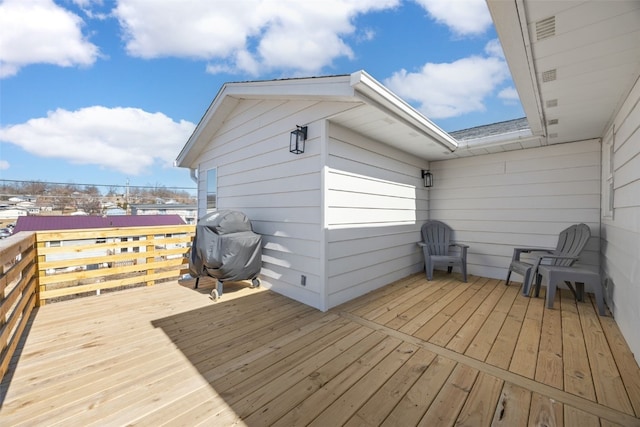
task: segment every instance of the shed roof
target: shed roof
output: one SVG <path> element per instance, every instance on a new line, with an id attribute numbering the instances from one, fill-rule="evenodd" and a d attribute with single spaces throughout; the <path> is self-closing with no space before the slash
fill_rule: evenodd
<path id="1" fill-rule="evenodd" d="M 184 225 L 185 223 L 179 215 L 123 215 L 106 217 L 96 216 L 24 216 L 18 217 L 16 225 L 14 229 L 14 233 L 22 231 L 41 231 L 83 229 L 125 227 L 157 226 L 178 225 Z"/>

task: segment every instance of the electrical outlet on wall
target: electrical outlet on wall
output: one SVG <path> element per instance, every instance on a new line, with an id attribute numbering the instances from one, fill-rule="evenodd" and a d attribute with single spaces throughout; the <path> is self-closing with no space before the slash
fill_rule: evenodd
<path id="1" fill-rule="evenodd" d="M 300 282 L 301 286 L 306 286 L 306 277 L 305 275 L 301 275 L 301 279 Z"/>

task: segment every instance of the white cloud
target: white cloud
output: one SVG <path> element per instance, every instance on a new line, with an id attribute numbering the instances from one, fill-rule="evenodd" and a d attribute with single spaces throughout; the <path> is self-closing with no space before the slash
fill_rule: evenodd
<path id="1" fill-rule="evenodd" d="M 505 59 L 504 53 L 500 42 L 497 38 L 489 41 L 485 46 L 484 50 L 487 55 L 500 58 Z"/>
<path id="2" fill-rule="evenodd" d="M 57 158 L 77 164 L 91 164 L 133 175 L 137 175 L 150 170 L 157 161 L 163 166 L 169 167 L 195 128 L 195 124 L 187 121 L 176 122 L 161 113 L 151 113 L 135 108 L 108 108 L 100 106 L 93 106 L 74 111 L 59 109 L 48 113 L 46 118 L 32 119 L 24 123 L 0 128 L 0 140 L 17 145 L 29 153 L 42 157 Z"/>
<path id="3" fill-rule="evenodd" d="M 94 5 L 102 5 L 104 1 L 100 0 L 71 0 L 71 2 L 82 8 L 89 8 Z"/>
<path id="4" fill-rule="evenodd" d="M 206 59 L 212 62 L 208 67 L 210 72 L 233 69 L 254 74 L 271 69 L 289 69 L 300 72 L 315 72 L 340 57 L 351 57 L 353 53 L 343 38 L 357 33 L 352 21 L 357 16 L 371 11 L 392 8 L 399 5 L 400 0 L 335 0 L 315 1 L 283 0 L 252 0 L 217 2 L 206 0 L 173 1 L 169 0 L 119 0 L 114 12 L 124 31 L 127 51 L 130 55 L 145 58 L 173 56 Z"/>
<path id="5" fill-rule="evenodd" d="M 515 88 L 513 87 L 508 87 L 503 89 L 499 92 L 497 96 L 504 101 L 509 104 L 513 104 L 515 102 L 519 102 L 519 96 Z"/>
<path id="6" fill-rule="evenodd" d="M 472 112 L 485 111 L 484 99 L 492 94 L 496 87 L 509 78 L 509 72 L 506 63 L 498 58 L 473 56 L 450 63 L 426 63 L 419 72 L 411 73 L 403 69 L 394 74 L 384 82 L 389 88 L 401 97 L 410 102 L 415 102 L 419 104 L 418 109 L 428 117 L 436 119 L 454 117 Z"/>
<path id="7" fill-rule="evenodd" d="M 434 20 L 449 27 L 455 34 L 461 36 L 483 34 L 492 24 L 492 20 L 486 4 L 486 0 L 413 0 L 425 9 Z"/>
<path id="8" fill-rule="evenodd" d="M 5 0 L 0 5 L 0 73 L 0 78 L 16 75 L 21 68 L 30 64 L 41 63 L 53 64 L 64 67 L 78 65 L 88 66 L 94 63 L 99 53 L 98 48 L 83 37 L 81 30 L 83 23 L 80 17 L 58 6 L 51 0 Z"/>
<path id="9" fill-rule="evenodd" d="M 10 163 L 4 160 L 0 160 L 0 170 L 6 170 L 10 168 Z"/>
<path id="10" fill-rule="evenodd" d="M 108 12 L 101 12 L 98 10 L 104 6 L 104 0 L 66 0 L 70 1 L 83 11 L 83 13 L 88 17 L 92 19 L 105 20 L 109 18 Z"/>

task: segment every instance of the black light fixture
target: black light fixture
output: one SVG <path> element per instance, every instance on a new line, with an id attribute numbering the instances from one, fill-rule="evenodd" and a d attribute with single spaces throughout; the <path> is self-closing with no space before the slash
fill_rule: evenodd
<path id="1" fill-rule="evenodd" d="M 291 132 L 290 137 L 290 152 L 295 154 L 299 154 L 304 153 L 305 149 L 305 142 L 307 138 L 307 126 L 301 126 L 297 125 L 297 129 Z"/>
<path id="2" fill-rule="evenodd" d="M 430 172 L 429 170 L 422 170 L 422 178 L 424 182 L 424 187 L 432 187 L 433 185 L 433 176 Z"/>

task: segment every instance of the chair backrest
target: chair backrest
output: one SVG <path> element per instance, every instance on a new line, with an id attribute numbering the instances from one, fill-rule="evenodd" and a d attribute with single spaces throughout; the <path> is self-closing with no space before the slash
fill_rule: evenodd
<path id="1" fill-rule="evenodd" d="M 586 224 L 582 223 L 580 224 L 575 224 L 564 230 L 560 233 L 557 246 L 554 255 L 563 255 L 573 257 L 578 257 L 586 245 L 591 236 L 590 229 Z M 555 260 L 552 265 L 570 266 L 576 261 L 574 260 Z"/>
<path id="2" fill-rule="evenodd" d="M 446 224 L 442 222 L 434 220 L 429 220 L 423 224 L 421 228 L 422 240 L 426 244 L 430 255 L 447 255 L 449 250 L 449 246 L 452 234 L 452 229 Z"/>

